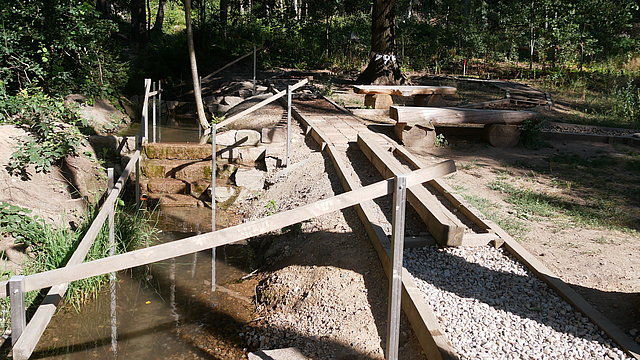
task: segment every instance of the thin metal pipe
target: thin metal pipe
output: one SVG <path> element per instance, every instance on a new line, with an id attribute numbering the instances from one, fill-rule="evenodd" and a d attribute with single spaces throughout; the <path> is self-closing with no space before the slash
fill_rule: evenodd
<path id="1" fill-rule="evenodd" d="M 26 311 L 24 295 L 24 275 L 14 275 L 9 280 L 11 328 L 11 332 L 12 346 L 16 343 L 22 334 L 26 326 Z"/>
<path id="2" fill-rule="evenodd" d="M 257 53 L 256 46 L 254 46 L 253 49 L 253 87 L 252 94 L 255 95 L 256 95 L 256 86 L 257 62 Z"/>
<path id="3" fill-rule="evenodd" d="M 291 118 L 292 98 L 292 94 L 291 85 L 287 85 L 287 134 L 286 157 L 286 164 L 287 168 L 290 164 L 291 148 Z"/>
<path id="4" fill-rule="evenodd" d="M 162 140 L 161 134 L 162 128 L 162 85 L 161 80 L 158 80 L 158 93 L 159 91 L 158 98 L 158 103 L 159 119 L 158 136 L 158 141 L 161 142 Z"/>
<path id="5" fill-rule="evenodd" d="M 407 179 L 406 175 L 398 175 L 395 181 L 395 189 L 393 199 L 392 232 L 391 257 L 391 263 L 392 267 L 389 282 L 389 293 L 388 310 L 387 329 L 386 356 L 386 360 L 397 360 L 398 356 L 401 306 L 402 276 L 405 220 L 406 197 Z"/>
<path id="6" fill-rule="evenodd" d="M 212 168 L 211 173 L 211 223 L 212 231 L 216 231 L 216 202 L 215 198 L 216 194 L 216 176 L 217 171 L 216 164 L 217 151 L 216 140 L 216 124 L 214 123 L 211 127 L 211 137 L 212 149 L 211 164 Z M 211 290 L 214 291 L 216 290 L 216 249 L 215 247 L 211 249 L 211 254 L 212 258 L 211 263 Z"/>
<path id="7" fill-rule="evenodd" d="M 156 141 L 156 95 L 155 95 L 151 97 L 152 103 L 152 140 L 154 144 Z M 152 91 L 155 92 L 156 90 L 156 84 L 154 81 L 152 84 Z"/>

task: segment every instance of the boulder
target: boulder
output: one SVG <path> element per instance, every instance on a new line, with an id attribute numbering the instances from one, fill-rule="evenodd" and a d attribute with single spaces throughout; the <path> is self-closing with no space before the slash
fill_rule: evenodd
<path id="1" fill-rule="evenodd" d="M 231 130 L 220 133 L 216 133 L 216 145 L 225 146 L 230 146 L 235 144 L 236 142 L 236 134 L 237 130 Z"/>
<path id="2" fill-rule="evenodd" d="M 261 190 L 264 188 L 265 180 L 265 173 L 257 169 L 249 169 L 241 168 L 236 171 L 234 178 L 236 185 L 243 187 L 249 190 Z"/>
<path id="3" fill-rule="evenodd" d="M 282 126 L 274 126 L 276 127 L 264 128 L 262 130 L 262 142 L 267 144 L 274 143 L 282 143 L 286 142 L 287 136 L 287 131 L 286 127 Z"/>
<path id="4" fill-rule="evenodd" d="M 238 145 L 245 146 L 255 146 L 259 144 L 261 140 L 261 134 L 254 130 L 238 130 L 235 136 L 235 140 Z"/>
<path id="5" fill-rule="evenodd" d="M 215 201 L 218 203 L 224 203 L 228 201 L 233 197 L 235 196 L 236 192 L 236 191 L 233 187 L 229 186 L 216 186 L 215 191 Z"/>
<path id="6" fill-rule="evenodd" d="M 244 100 L 242 97 L 238 96 L 225 96 L 222 102 L 222 104 L 228 105 L 231 107 L 233 107 L 239 104 Z"/>

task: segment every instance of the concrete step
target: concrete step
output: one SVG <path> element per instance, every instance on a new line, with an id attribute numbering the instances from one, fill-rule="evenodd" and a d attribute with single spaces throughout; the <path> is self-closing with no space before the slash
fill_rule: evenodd
<path id="1" fill-rule="evenodd" d="M 161 194 L 153 193 L 148 195 L 150 204 L 158 204 L 163 207 L 201 207 L 205 205 L 199 200 L 189 195 L 179 194 Z"/>

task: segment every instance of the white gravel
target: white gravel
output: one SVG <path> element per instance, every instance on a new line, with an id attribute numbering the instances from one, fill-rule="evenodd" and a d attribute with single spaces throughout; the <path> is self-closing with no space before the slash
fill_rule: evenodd
<path id="1" fill-rule="evenodd" d="M 440 249 L 433 247 L 405 250 L 404 264 L 414 278 L 419 288 L 423 291 L 426 302 L 431 306 L 450 340 L 463 359 L 630 359 L 610 339 L 585 317 L 554 293 L 549 287 L 503 250 L 487 246 L 476 248 L 452 248 Z"/>

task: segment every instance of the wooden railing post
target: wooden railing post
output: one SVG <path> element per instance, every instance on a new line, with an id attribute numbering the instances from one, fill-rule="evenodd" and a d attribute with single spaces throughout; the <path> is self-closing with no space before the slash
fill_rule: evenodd
<path id="1" fill-rule="evenodd" d="M 406 175 L 398 175 L 395 180 L 395 187 L 393 199 L 392 231 L 391 258 L 391 274 L 389 281 L 388 317 L 387 326 L 386 360 L 398 360 L 399 336 L 401 308 L 402 279 L 405 218 L 407 179 Z"/>
<path id="2" fill-rule="evenodd" d="M 12 346 L 16 343 L 22 334 L 24 329 L 26 326 L 26 311 L 24 295 L 24 276 L 20 275 L 13 275 L 9 281 L 10 303 L 11 331 Z"/>

